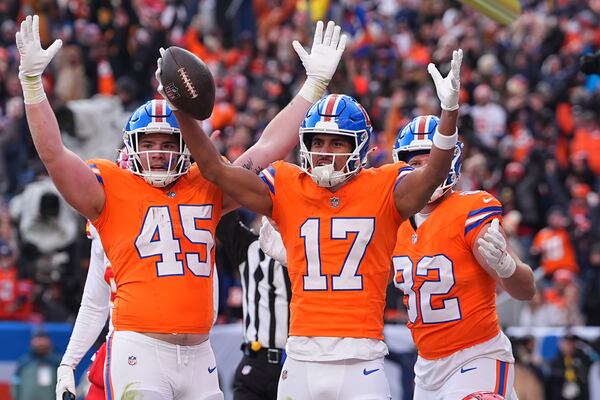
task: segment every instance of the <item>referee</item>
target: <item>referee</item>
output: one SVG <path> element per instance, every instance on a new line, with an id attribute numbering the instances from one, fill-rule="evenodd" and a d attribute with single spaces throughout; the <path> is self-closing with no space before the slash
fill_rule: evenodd
<path id="1" fill-rule="evenodd" d="M 289 328 L 289 303 L 291 296 L 291 289 L 287 269 L 260 250 L 258 236 L 240 221 L 238 213 L 232 212 L 222 218 L 217 228 L 216 234 L 226 258 L 230 261 L 230 265 L 238 267 L 242 283 L 243 297 L 243 312 L 244 342 L 241 347 L 244 355 L 236 370 L 233 386 L 234 400 L 253 400 L 276 399 L 278 382 L 285 356 L 284 350 Z"/>

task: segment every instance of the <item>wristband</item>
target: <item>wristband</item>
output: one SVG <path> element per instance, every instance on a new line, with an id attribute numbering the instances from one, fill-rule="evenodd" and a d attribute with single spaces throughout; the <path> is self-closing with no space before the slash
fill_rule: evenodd
<path id="1" fill-rule="evenodd" d="M 453 135 L 449 136 L 441 134 L 437 128 L 433 137 L 433 143 L 438 149 L 445 150 L 449 150 L 453 149 L 456 145 L 458 141 L 458 130 L 456 129 Z"/>
<path id="2" fill-rule="evenodd" d="M 314 77 L 308 76 L 305 82 L 297 94 L 302 97 L 306 100 L 313 104 L 323 97 L 325 93 L 327 87 L 327 83 Z"/>
<path id="3" fill-rule="evenodd" d="M 24 104 L 36 104 L 40 103 L 46 99 L 46 95 L 44 91 L 41 75 L 35 76 L 25 76 L 20 80 L 23 92 Z"/>

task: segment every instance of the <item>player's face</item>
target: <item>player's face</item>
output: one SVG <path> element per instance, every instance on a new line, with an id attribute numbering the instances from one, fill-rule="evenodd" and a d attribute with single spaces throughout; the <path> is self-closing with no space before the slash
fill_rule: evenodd
<path id="1" fill-rule="evenodd" d="M 408 164 L 416 169 L 417 168 L 424 166 L 427 162 L 430 156 L 430 154 L 420 154 L 413 157 L 409 160 Z"/>
<path id="2" fill-rule="evenodd" d="M 341 153 L 345 154 L 352 153 L 352 147 L 348 140 L 338 135 L 326 134 L 315 134 L 312 139 L 310 152 L 325 153 Z M 322 166 L 331 164 L 334 155 L 316 154 L 312 156 L 313 166 Z M 335 156 L 334 164 L 334 170 L 339 171 L 343 169 L 349 157 L 348 155 L 342 156 Z"/>
<path id="3" fill-rule="evenodd" d="M 179 138 L 175 135 L 160 133 L 142 134 L 138 143 L 141 161 L 143 170 L 148 171 L 155 171 L 166 170 L 170 167 L 173 170 L 176 166 L 176 160 L 179 150 Z"/>

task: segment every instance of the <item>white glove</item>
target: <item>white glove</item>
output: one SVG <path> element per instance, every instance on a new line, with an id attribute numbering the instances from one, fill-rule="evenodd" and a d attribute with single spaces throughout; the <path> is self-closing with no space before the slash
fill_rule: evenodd
<path id="1" fill-rule="evenodd" d="M 325 33 L 323 36 L 323 21 L 318 21 L 316 26 L 311 53 L 307 53 L 300 43 L 296 40 L 292 41 L 292 46 L 300 58 L 308 76 L 307 80 L 301 89 L 298 95 L 313 103 L 317 101 L 324 95 L 326 88 L 334 74 L 336 70 L 346 45 L 347 39 L 346 35 L 341 35 L 341 28 L 332 21 L 328 21 Z"/>
<path id="2" fill-rule="evenodd" d="M 174 111 L 178 110 L 168 99 L 164 91 L 164 89 L 160 76 L 162 69 L 162 58 L 165 51 L 165 49 L 161 47 L 159 50 L 160 54 L 160 56 L 157 60 L 157 68 L 155 72 L 155 77 L 158 82 L 157 92 L 164 98 L 172 111 Z"/>
<path id="3" fill-rule="evenodd" d="M 259 244 L 262 250 L 268 255 L 284 266 L 287 265 L 287 254 L 280 234 L 270 223 L 267 217 L 262 216 L 262 225 L 259 232 Z"/>
<path id="4" fill-rule="evenodd" d="M 23 90 L 25 104 L 36 104 L 42 102 L 46 97 L 41 79 L 41 75 L 45 69 L 62 45 L 62 40 L 56 39 L 48 49 L 44 50 L 41 46 L 39 31 L 39 17 L 36 15 L 28 16 L 21 24 L 20 30 L 15 34 L 17 48 L 20 54 L 19 77 Z"/>
<path id="5" fill-rule="evenodd" d="M 437 94 L 441 104 L 441 109 L 448 111 L 453 111 L 458 109 L 459 105 L 458 106 L 460 83 L 460 71 L 463 55 L 462 49 L 453 51 L 451 66 L 451 70 L 445 78 L 442 78 L 441 74 L 433 63 L 429 63 L 428 68 L 428 72 L 433 78 Z"/>
<path id="6" fill-rule="evenodd" d="M 16 33 L 16 44 L 21 57 L 19 71 L 19 78 L 40 76 L 62 45 L 62 40 L 56 39 L 48 49 L 44 50 L 41 46 L 39 31 L 39 17 L 35 15 L 33 16 L 27 16 L 25 20 L 21 23 L 20 31 Z"/>
<path id="7" fill-rule="evenodd" d="M 491 223 L 489 228 L 482 238 L 478 238 L 478 249 L 481 255 L 483 255 L 489 266 L 493 268 L 500 278 L 506 279 L 513 275 L 516 269 L 516 263 L 512 256 L 507 251 L 507 244 L 505 239 L 499 228 L 499 221 L 496 217 Z"/>
<path id="8" fill-rule="evenodd" d="M 63 400 L 63 395 L 65 391 L 69 391 L 70 393 L 75 394 L 76 392 L 75 385 L 74 372 L 73 368 L 67 365 L 60 365 L 57 370 L 56 400 Z"/>

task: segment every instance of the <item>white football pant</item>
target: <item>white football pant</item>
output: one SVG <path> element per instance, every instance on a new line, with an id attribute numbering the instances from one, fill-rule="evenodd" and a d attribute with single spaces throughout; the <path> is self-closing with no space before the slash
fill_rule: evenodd
<path id="1" fill-rule="evenodd" d="M 356 359 L 324 362 L 306 361 L 295 360 L 288 356 L 285 361 L 279 380 L 277 400 L 295 399 L 312 400 L 387 400 L 391 399 L 390 391 L 384 368 L 383 358 L 368 361 Z"/>
<path id="2" fill-rule="evenodd" d="M 514 380 L 514 364 L 500 361 L 490 358 L 480 358 L 469 361 L 456 370 L 442 386 L 436 390 L 426 390 L 415 384 L 414 400 L 459 400 L 474 392 L 483 391 L 495 392 L 506 398 L 506 400 L 518 400 L 515 392 L 513 388 Z"/>
<path id="3" fill-rule="evenodd" d="M 220 400 L 224 398 L 220 390 L 214 354 L 209 341 L 193 346 L 174 345 L 139 333 L 128 331 L 116 331 L 107 339 L 107 356 L 104 372 L 106 400 L 119 400 L 129 398 L 140 400 Z"/>

